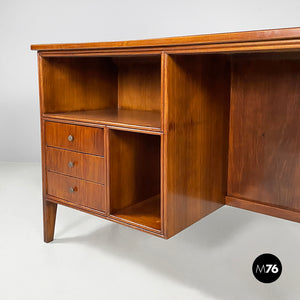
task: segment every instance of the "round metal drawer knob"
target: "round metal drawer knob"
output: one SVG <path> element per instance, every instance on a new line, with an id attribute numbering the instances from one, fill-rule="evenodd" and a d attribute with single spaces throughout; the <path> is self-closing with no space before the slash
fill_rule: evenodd
<path id="1" fill-rule="evenodd" d="M 71 169 L 72 168 L 74 167 L 74 163 L 70 161 L 69 163 L 68 161 L 68 165 Z"/>
<path id="2" fill-rule="evenodd" d="M 76 190 L 76 188 L 74 188 L 70 187 L 69 190 L 70 193 L 74 193 Z"/>
<path id="3" fill-rule="evenodd" d="M 68 136 L 68 141 L 70 141 L 70 142 L 74 140 L 74 137 L 71 135 Z"/>

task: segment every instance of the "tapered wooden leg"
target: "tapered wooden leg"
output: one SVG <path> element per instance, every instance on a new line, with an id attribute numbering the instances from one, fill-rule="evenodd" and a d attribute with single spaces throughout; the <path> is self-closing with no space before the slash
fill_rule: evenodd
<path id="1" fill-rule="evenodd" d="M 45 200 L 43 206 L 43 212 L 44 232 L 44 241 L 47 243 L 51 242 L 53 240 L 55 227 L 56 214 L 57 208 L 57 204 L 50 202 Z"/>

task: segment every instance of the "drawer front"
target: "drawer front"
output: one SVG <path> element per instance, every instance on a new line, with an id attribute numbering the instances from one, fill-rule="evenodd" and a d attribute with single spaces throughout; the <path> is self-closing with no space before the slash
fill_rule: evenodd
<path id="1" fill-rule="evenodd" d="M 47 172 L 47 194 L 84 206 L 98 210 L 103 211 L 105 210 L 105 188 L 103 185 L 90 182 L 58 174 L 51 172 Z"/>
<path id="2" fill-rule="evenodd" d="M 45 128 L 46 142 L 47 146 L 51 146 L 61 148 L 82 152 L 87 153 L 103 156 L 104 154 L 104 144 L 103 129 L 83 126 L 74 125 L 62 123 L 50 122 L 45 122 Z"/>
<path id="3" fill-rule="evenodd" d="M 46 152 L 47 156 L 46 157 L 47 170 L 48 170 L 76 177 L 95 182 L 105 184 L 105 176 L 104 159 L 103 157 L 85 154 L 54 148 L 47 147 Z"/>

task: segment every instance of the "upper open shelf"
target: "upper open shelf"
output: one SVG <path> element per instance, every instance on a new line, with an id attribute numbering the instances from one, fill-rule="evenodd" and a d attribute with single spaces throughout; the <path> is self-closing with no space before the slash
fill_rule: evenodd
<path id="1" fill-rule="evenodd" d="M 41 85 L 43 90 L 42 105 L 42 112 L 44 117 L 122 126 L 142 128 L 159 131 L 161 127 L 161 55 L 147 55 L 108 57 L 41 57 L 41 67 L 43 74 Z"/>

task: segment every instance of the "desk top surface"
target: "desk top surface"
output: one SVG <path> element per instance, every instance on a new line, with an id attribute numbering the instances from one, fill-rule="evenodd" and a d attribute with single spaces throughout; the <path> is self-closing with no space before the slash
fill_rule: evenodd
<path id="1" fill-rule="evenodd" d="M 249 31 L 229 33 L 208 34 L 202 35 L 196 35 L 180 37 L 175 37 L 163 38 L 140 40 L 105 42 L 81 43 L 53 44 L 37 44 L 31 45 L 31 50 L 53 50 L 70 50 L 93 49 L 119 49 L 142 48 L 151 48 L 183 46 L 188 46 L 208 44 L 218 44 L 231 43 L 252 42 L 273 41 L 288 40 L 293 40 L 300 39 L 300 27 L 293 28 Z"/>

